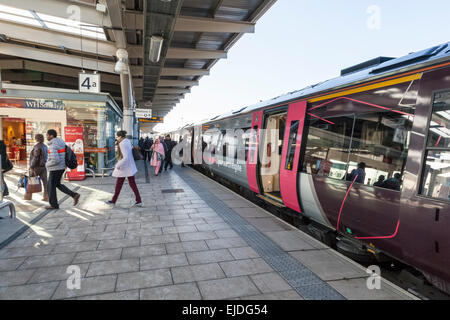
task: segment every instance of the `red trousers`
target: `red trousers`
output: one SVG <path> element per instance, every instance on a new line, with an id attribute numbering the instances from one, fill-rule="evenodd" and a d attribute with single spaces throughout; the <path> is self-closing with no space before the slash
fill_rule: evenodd
<path id="1" fill-rule="evenodd" d="M 141 199 L 140 194 L 137 187 L 134 176 L 130 177 L 128 177 L 128 182 L 134 193 L 136 198 L 136 203 L 142 203 Z M 116 203 L 119 195 L 120 193 L 125 180 L 125 177 L 119 177 L 121 178 L 117 178 L 116 184 L 115 193 L 112 200 L 113 203 Z"/>

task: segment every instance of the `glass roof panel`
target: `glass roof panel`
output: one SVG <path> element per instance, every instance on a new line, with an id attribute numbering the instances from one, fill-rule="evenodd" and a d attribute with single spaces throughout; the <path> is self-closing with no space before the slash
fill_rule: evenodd
<path id="1" fill-rule="evenodd" d="M 50 30 L 65 32 L 80 35 L 81 31 L 83 37 L 95 38 L 101 40 L 107 40 L 103 30 L 100 26 L 96 26 L 73 20 L 57 17 L 36 12 L 37 15 Z M 0 20 L 5 20 L 37 27 L 42 27 L 41 23 L 36 19 L 30 11 L 7 6 L 0 5 Z"/>

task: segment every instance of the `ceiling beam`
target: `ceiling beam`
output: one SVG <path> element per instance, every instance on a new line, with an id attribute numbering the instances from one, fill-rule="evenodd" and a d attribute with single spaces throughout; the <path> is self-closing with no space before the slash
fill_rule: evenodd
<path id="1" fill-rule="evenodd" d="M 154 100 L 152 105 L 171 104 L 178 104 L 180 101 L 176 99 L 172 99 L 174 100 Z"/>
<path id="2" fill-rule="evenodd" d="M 127 49 L 127 41 L 123 26 L 122 15 L 122 4 L 120 0 L 106 0 L 108 11 L 111 21 L 111 25 L 113 29 L 112 32 L 113 32 L 117 48 Z"/>
<path id="3" fill-rule="evenodd" d="M 31 72 L 27 73 L 6 71 L 2 71 L 1 73 L 1 77 L 2 81 L 19 81 L 17 82 L 24 81 L 41 81 L 42 79 L 42 74 L 40 73 L 35 73 Z"/>
<path id="4" fill-rule="evenodd" d="M 83 3 L 80 1 L 48 0 L 22 0 L 13 2 L 10 0 L 0 0 L 0 4 L 3 5 L 25 10 L 33 10 L 40 13 L 66 19 L 76 18 L 76 15 L 79 11 L 79 15 L 81 22 L 96 25 L 101 25 L 103 20 L 103 26 L 111 27 L 111 21 L 108 14 L 97 11 L 95 5 L 91 4 Z"/>
<path id="5" fill-rule="evenodd" d="M 170 80 L 160 79 L 158 83 L 158 87 L 184 87 L 195 86 L 199 84 L 199 82 L 198 81 L 184 80 Z"/>
<path id="6" fill-rule="evenodd" d="M 156 95 L 167 94 L 183 94 L 190 93 L 191 90 L 190 89 L 174 88 L 157 88 L 155 93 Z"/>
<path id="7" fill-rule="evenodd" d="M 209 60 L 210 59 L 218 59 L 227 57 L 227 52 L 220 50 L 205 50 L 195 49 L 177 48 L 169 47 L 167 54 L 166 59 L 205 59 Z"/>
<path id="8" fill-rule="evenodd" d="M 37 60 L 45 62 L 63 65 L 80 68 L 82 67 L 91 70 L 97 70 L 101 72 L 111 73 L 114 74 L 114 69 L 115 63 L 111 62 L 107 62 L 99 60 L 87 58 L 82 58 L 77 56 L 61 53 L 30 47 L 7 43 L 0 42 L 0 54 L 20 57 L 20 58 Z"/>
<path id="9" fill-rule="evenodd" d="M 24 60 L 16 59 L 2 59 L 4 60 L 0 60 L 0 69 L 2 70 L 19 69 L 23 69 L 24 65 Z"/>
<path id="10" fill-rule="evenodd" d="M 202 69 L 184 68 L 163 68 L 161 74 L 161 76 L 198 76 L 209 75 L 209 70 Z"/>
<path id="11" fill-rule="evenodd" d="M 175 26 L 175 31 L 182 32 L 197 32 L 220 33 L 254 33 L 255 29 L 255 24 L 250 22 L 242 21 L 234 21 L 219 19 L 204 18 L 196 17 L 181 16 L 177 18 Z"/>
<path id="12" fill-rule="evenodd" d="M 169 100 L 178 99 L 176 100 L 183 99 L 184 99 L 184 95 L 155 95 L 154 97 L 154 101 Z"/>

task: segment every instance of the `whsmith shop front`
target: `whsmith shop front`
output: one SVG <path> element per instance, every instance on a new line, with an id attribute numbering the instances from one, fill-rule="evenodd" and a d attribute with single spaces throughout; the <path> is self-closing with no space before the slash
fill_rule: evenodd
<path id="1" fill-rule="evenodd" d="M 107 93 L 93 94 L 83 94 L 73 90 L 39 87 L 34 87 L 3 83 L 0 95 L 0 139 L 4 140 L 7 147 L 8 156 L 16 163 L 26 167 L 29 155 L 35 143 L 34 136 L 39 133 L 45 136 L 48 129 L 55 129 L 58 133 L 74 151 L 77 155 L 79 162 L 79 167 L 70 173 L 72 179 L 83 179 L 85 175 L 85 167 L 99 173 L 100 169 L 111 166 L 115 159 L 115 151 L 114 146 L 115 134 L 122 126 L 122 112 L 113 99 Z"/>

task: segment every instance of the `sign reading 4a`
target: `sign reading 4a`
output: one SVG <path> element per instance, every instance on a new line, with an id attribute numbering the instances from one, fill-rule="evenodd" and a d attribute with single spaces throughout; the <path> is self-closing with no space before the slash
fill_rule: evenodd
<path id="1" fill-rule="evenodd" d="M 100 74 L 83 73 L 79 73 L 79 91 L 85 93 L 100 93 L 100 85 L 101 83 L 100 78 Z"/>

